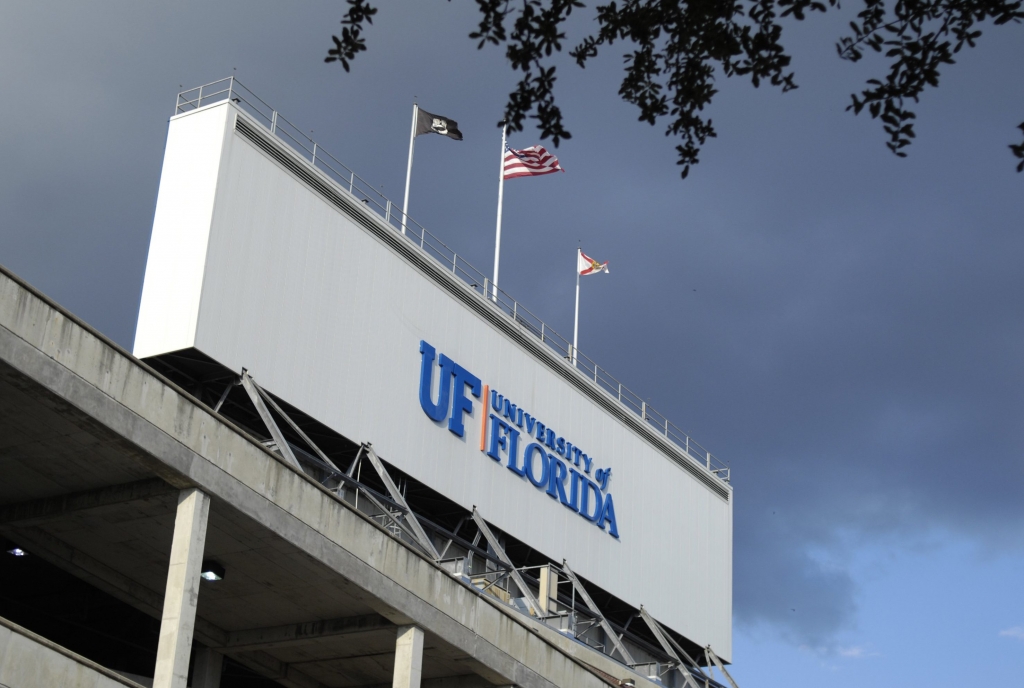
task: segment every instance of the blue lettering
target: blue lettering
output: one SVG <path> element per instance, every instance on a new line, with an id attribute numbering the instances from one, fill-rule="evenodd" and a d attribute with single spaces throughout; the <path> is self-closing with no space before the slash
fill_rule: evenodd
<path id="1" fill-rule="evenodd" d="M 606 494 L 603 499 L 603 504 L 600 513 L 596 522 L 599 528 L 604 529 L 606 521 L 609 527 L 608 530 L 609 534 L 617 539 L 619 538 L 612 496 L 611 494 Z"/>
<path id="2" fill-rule="evenodd" d="M 499 448 L 507 450 L 508 448 L 507 434 L 508 426 L 496 416 L 490 413 L 491 428 L 490 439 L 487 455 L 496 461 L 500 462 L 501 458 L 499 452 Z M 501 435 L 502 430 L 506 430 L 506 436 Z"/>
<path id="3" fill-rule="evenodd" d="M 503 413 L 504 417 L 508 419 L 513 423 L 515 422 L 517 411 L 518 410 L 515 404 L 512 404 L 508 398 L 506 398 L 504 404 L 504 409 Z"/>
<path id="4" fill-rule="evenodd" d="M 507 468 L 522 478 L 526 475 L 525 469 L 519 465 L 518 448 L 518 443 L 519 435 L 518 431 L 512 430 L 510 436 L 511 437 L 507 463 Z M 529 446 L 526 453 L 529 454 Z"/>
<path id="5" fill-rule="evenodd" d="M 509 466 L 518 461 L 518 444 L 520 433 L 515 429 L 509 426 L 508 428 L 509 440 Z"/>
<path id="6" fill-rule="evenodd" d="M 459 437 L 463 437 L 465 433 L 463 422 L 464 413 L 472 413 L 472 401 L 465 396 L 465 389 L 468 385 L 473 396 L 480 398 L 481 394 L 481 381 L 474 375 L 457 364 L 453 363 L 455 380 L 454 385 L 454 397 L 452 403 L 452 412 L 448 426 L 450 431 Z M 443 363 L 447 358 L 442 354 L 441 359 Z"/>
<path id="7" fill-rule="evenodd" d="M 581 477 L 582 479 L 582 501 L 580 507 L 580 515 L 589 521 L 597 523 L 598 519 L 602 513 L 602 496 L 598 487 L 593 481 Z M 594 501 L 593 514 L 590 513 L 590 495 L 593 494 Z"/>
<path id="8" fill-rule="evenodd" d="M 571 509 L 573 508 L 565 492 L 565 483 L 568 477 L 568 470 L 564 462 L 557 458 L 552 456 L 550 460 L 549 479 L 547 494 L 553 498 L 557 498 L 562 504 Z"/>
<path id="9" fill-rule="evenodd" d="M 523 476 L 523 472 L 518 466 L 518 442 L 520 433 L 491 413 L 492 429 L 489 446 L 487 453 L 494 460 L 500 462 L 501 458 L 499 448 L 508 451 L 508 468 L 519 475 Z M 504 432 L 505 436 L 501 436 L 499 432 Z"/>
<path id="10" fill-rule="evenodd" d="M 569 472 L 571 481 L 570 486 L 570 495 L 569 500 L 566 506 L 574 511 L 579 512 L 579 488 L 581 476 L 578 472 L 571 468 L 570 467 Z"/>
<path id="11" fill-rule="evenodd" d="M 486 454 L 499 464 L 507 454 L 506 467 L 518 476 L 527 478 L 533 485 L 614 537 L 619 538 L 614 500 L 608 491 L 612 468 L 597 468 L 594 459 L 495 390 L 490 390 L 490 399 L 483 399 L 482 413 L 487 413 L 488 404 L 494 412 L 487 415 L 490 423 Z M 464 417 L 474 413 L 472 397 L 481 399 L 481 380 L 421 339 L 421 374 L 419 392 L 421 408 L 432 421 L 441 422 L 447 419 L 449 431 L 460 437 L 465 436 Z M 536 440 L 528 444 L 521 459 L 518 450 L 520 432 L 515 426 L 525 430 L 527 435 Z M 435 393 L 434 378 L 435 359 L 440 370 Z M 594 481 L 587 477 L 594 468 Z"/>
<path id="12" fill-rule="evenodd" d="M 421 364 L 421 376 L 419 394 L 420 406 L 432 421 L 443 421 L 448 414 L 449 409 L 451 380 L 454 363 L 442 354 L 440 361 L 441 371 L 439 375 L 437 404 L 433 402 L 431 392 L 435 354 L 435 349 L 425 341 L 421 340 L 420 351 L 422 355 Z"/>
<path id="13" fill-rule="evenodd" d="M 534 486 L 542 489 L 547 487 L 548 477 L 550 471 L 548 457 L 543 446 L 537 443 L 533 443 L 526 447 L 524 455 L 524 464 L 523 468 L 526 476 Z M 535 476 L 534 467 L 536 463 L 533 459 L 536 454 L 540 454 L 540 463 L 541 473 L 539 477 Z"/>

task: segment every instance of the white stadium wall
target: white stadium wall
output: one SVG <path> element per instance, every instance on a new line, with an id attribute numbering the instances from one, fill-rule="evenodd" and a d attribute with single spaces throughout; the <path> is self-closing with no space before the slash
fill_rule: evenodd
<path id="1" fill-rule="evenodd" d="M 732 488 L 649 430 L 617 402 L 449 273 L 230 103 L 224 102 L 171 119 L 134 350 L 142 358 L 193 347 L 233 370 L 247 369 L 264 388 L 356 442 L 371 441 L 381 457 L 469 510 L 475 505 L 486 520 L 556 561 L 566 559 L 577 573 L 632 605 L 643 605 L 657 620 L 702 646 L 710 644 L 723 659 L 731 659 L 732 549 Z M 490 409 L 481 452 L 485 402 L 473 394 L 472 376 L 517 406 L 513 421 Z M 532 474 L 524 476 L 508 468 L 509 446 L 515 444 L 520 472 L 526 447 L 536 440 L 538 421 L 554 432 L 552 445 L 530 449 Z M 421 403 L 421 372 L 431 347 L 437 355 L 427 368 L 433 385 Z M 446 379 L 449 401 L 433 421 L 426 411 L 443 396 L 441 380 Z M 597 524 L 578 514 L 584 491 Z M 596 503 L 613 504 L 613 513 L 596 513 Z"/>

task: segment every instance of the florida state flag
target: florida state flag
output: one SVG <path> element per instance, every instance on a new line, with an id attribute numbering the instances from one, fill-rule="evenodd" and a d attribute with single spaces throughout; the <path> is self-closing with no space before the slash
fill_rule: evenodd
<path id="1" fill-rule="evenodd" d="M 600 263 L 583 253 L 581 249 L 578 249 L 578 273 L 581 275 L 588 275 L 600 273 L 609 273 L 608 262 Z"/>

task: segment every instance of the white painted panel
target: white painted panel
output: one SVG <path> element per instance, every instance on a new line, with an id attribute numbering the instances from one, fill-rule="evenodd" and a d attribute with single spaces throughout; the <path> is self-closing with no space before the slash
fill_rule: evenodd
<path id="1" fill-rule="evenodd" d="M 216 192 L 216 185 L 227 116 L 233 112 L 226 104 L 175 117 L 169 127 L 133 353 L 140 358 L 192 346 L 197 322 L 208 239 Z"/>
<path id="2" fill-rule="evenodd" d="M 476 505 L 488 521 L 557 561 L 565 557 L 579 574 L 633 605 L 643 605 L 663 623 L 702 645 L 710 643 L 723 659 L 731 658 L 732 507 L 646 439 L 578 390 L 524 346 L 516 342 L 439 286 L 437 282 L 239 135 L 231 133 L 223 146 L 194 340 L 195 347 L 232 369 L 248 368 L 260 384 L 351 439 L 372 442 L 380 456 L 468 509 Z M 612 537 L 479 451 L 482 404 L 476 401 L 461 439 L 425 415 L 418 400 L 422 338 L 593 456 L 597 466 L 613 468 L 609 491 L 614 495 L 620 538 Z"/>

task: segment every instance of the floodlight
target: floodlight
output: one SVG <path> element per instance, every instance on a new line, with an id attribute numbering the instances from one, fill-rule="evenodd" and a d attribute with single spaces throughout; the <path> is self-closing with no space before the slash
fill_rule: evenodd
<path id="1" fill-rule="evenodd" d="M 14 556 L 18 557 L 22 557 L 27 555 L 26 551 L 19 547 L 15 546 L 7 550 L 8 553 Z"/>
<path id="2" fill-rule="evenodd" d="M 201 576 L 204 580 L 211 581 L 218 581 L 223 579 L 225 574 L 225 568 L 217 562 L 212 560 L 206 560 L 202 563 L 201 572 Z"/>

